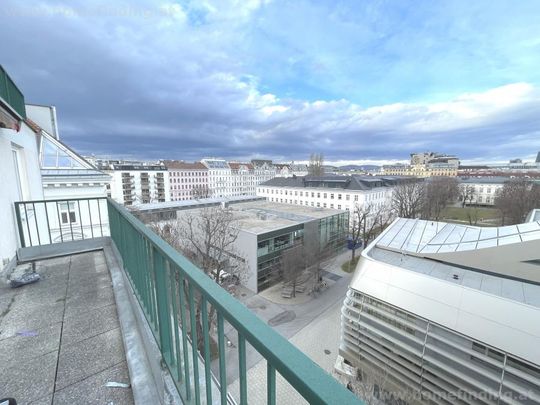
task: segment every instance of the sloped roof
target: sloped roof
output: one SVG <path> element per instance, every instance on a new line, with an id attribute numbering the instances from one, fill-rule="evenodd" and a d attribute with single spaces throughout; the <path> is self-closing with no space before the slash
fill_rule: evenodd
<path id="1" fill-rule="evenodd" d="M 234 170 L 238 170 L 241 166 L 245 166 L 247 169 L 252 170 L 253 170 L 253 165 L 250 163 L 231 162 L 229 162 L 229 164 L 230 168 Z"/>
<path id="2" fill-rule="evenodd" d="M 403 181 L 417 181 L 418 179 L 411 177 L 387 176 L 367 176 L 353 175 L 349 176 L 339 175 L 326 175 L 322 176 L 306 176 L 276 177 L 260 184 L 272 187 L 294 187 L 303 188 L 307 187 L 316 188 L 342 189 L 347 190 L 368 190 L 379 187 L 387 187 L 392 186 Z"/>
<path id="3" fill-rule="evenodd" d="M 192 162 L 176 161 L 164 161 L 165 166 L 169 169 L 186 170 L 208 170 L 207 167 L 200 162 L 196 162 L 190 163 Z"/>

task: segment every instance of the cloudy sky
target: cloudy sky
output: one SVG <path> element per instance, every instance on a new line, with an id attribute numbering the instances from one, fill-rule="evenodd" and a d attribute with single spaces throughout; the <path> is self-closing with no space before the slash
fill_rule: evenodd
<path id="1" fill-rule="evenodd" d="M 532 158 L 540 148 L 540 1 L 442 0 L 283 1 L 275 0 L 169 1 L 21 1 L 1 0 L 0 28 L 2 56 L 0 61 L 25 94 L 27 102 L 57 106 L 62 139 L 81 153 L 115 157 L 197 159 L 209 155 L 241 160 L 256 157 L 302 161 L 312 152 L 323 152 L 328 162 L 382 162 L 407 159 L 410 152 L 432 150 L 456 154 L 466 161 L 504 160 L 515 157 Z"/>

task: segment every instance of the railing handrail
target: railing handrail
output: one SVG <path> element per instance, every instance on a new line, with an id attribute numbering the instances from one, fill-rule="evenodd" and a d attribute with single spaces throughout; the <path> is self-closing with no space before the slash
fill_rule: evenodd
<path id="1" fill-rule="evenodd" d="M 329 375 L 285 338 L 265 323 L 246 307 L 213 281 L 202 271 L 146 226 L 125 208 L 108 197 L 109 204 L 159 251 L 164 256 L 183 271 L 188 281 L 205 294 L 207 301 L 212 304 L 235 329 L 242 334 L 251 345 L 308 401 L 313 404 L 327 404 L 331 403 L 348 404 L 358 404 L 362 402 L 342 385 Z"/>
<path id="2" fill-rule="evenodd" d="M 0 89 L 2 86 L 2 80 L 6 85 L 5 93 L 7 97 L 3 100 L 8 103 L 11 108 L 24 119 L 26 118 L 24 95 L 1 64 L 0 67 Z M 15 98 L 10 92 L 10 86 L 11 90 L 16 90 Z M 0 97 L 2 97 L 2 92 L 0 92 Z"/>

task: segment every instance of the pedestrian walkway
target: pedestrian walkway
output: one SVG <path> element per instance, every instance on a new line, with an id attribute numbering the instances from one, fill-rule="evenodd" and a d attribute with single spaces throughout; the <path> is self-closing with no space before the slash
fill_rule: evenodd
<path id="1" fill-rule="evenodd" d="M 110 275 L 103 252 L 99 251 L 36 262 L 36 270 L 43 278 L 36 283 L 13 289 L 4 284 L 0 286 L 0 398 L 13 397 L 21 404 L 132 404 L 133 400 L 125 355 Z M 121 383 L 115 387 L 107 386 L 109 383 Z"/>

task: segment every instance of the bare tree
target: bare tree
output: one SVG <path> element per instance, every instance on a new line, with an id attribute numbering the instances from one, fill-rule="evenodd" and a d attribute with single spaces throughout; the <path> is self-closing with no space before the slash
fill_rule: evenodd
<path id="1" fill-rule="evenodd" d="M 528 212 L 532 209 L 540 206 L 540 185 L 534 183 L 527 179 L 521 178 L 508 180 L 498 192 L 495 199 L 495 205 L 500 209 L 502 216 L 502 224 L 515 224 L 523 222 Z"/>
<path id="2" fill-rule="evenodd" d="M 246 262 L 241 253 L 236 249 L 235 244 L 239 233 L 239 229 L 231 211 L 220 207 L 213 207 L 183 214 L 179 219 L 167 222 L 161 222 L 150 224 L 150 228 L 177 250 L 181 252 L 196 265 L 202 271 L 222 287 L 230 291 L 232 287 L 247 276 Z M 198 342 L 198 348 L 202 348 L 202 342 L 201 296 L 197 294 L 195 298 L 196 302 L 196 319 Z M 215 317 L 215 308 L 209 305 L 209 329 Z"/>
<path id="3" fill-rule="evenodd" d="M 424 182 L 415 179 L 415 180 L 404 182 L 398 185 L 393 189 L 392 196 L 392 208 L 400 218 L 418 218 L 424 209 L 425 197 L 425 187 Z"/>
<path id="4" fill-rule="evenodd" d="M 466 184 L 462 184 L 459 189 L 460 191 L 460 199 L 463 207 L 472 203 L 472 202 L 475 198 L 476 194 L 475 187 L 472 185 Z"/>
<path id="5" fill-rule="evenodd" d="M 352 215 L 352 220 L 350 224 L 350 232 L 349 234 L 353 244 L 351 255 L 351 261 L 355 258 L 356 247 L 359 242 L 363 241 L 364 246 L 380 232 L 385 229 L 391 221 L 393 217 L 391 208 L 387 205 L 365 204 L 361 205 L 357 203 L 354 207 Z"/>
<path id="6" fill-rule="evenodd" d="M 298 244 L 282 252 L 281 257 L 281 267 L 284 283 L 292 287 L 292 296 L 296 296 L 296 289 L 299 278 L 306 269 L 306 258 L 303 245 Z"/>
<path id="7" fill-rule="evenodd" d="M 370 367 L 368 372 L 357 369 L 357 373 L 356 378 L 348 384 L 348 388 L 356 395 L 363 400 L 365 404 L 369 405 L 380 404 L 385 402 L 387 392 L 389 383 L 388 379 L 389 375 L 386 366 L 382 366 L 381 370 L 380 368 L 375 369 Z"/>
<path id="8" fill-rule="evenodd" d="M 322 153 L 312 153 L 310 157 L 310 161 L 308 167 L 308 175 L 315 176 L 323 176 L 324 174 L 324 157 Z"/>
<path id="9" fill-rule="evenodd" d="M 424 214 L 425 218 L 430 219 L 439 220 L 441 213 L 446 206 L 457 199 L 459 194 L 459 186 L 458 182 L 455 178 L 447 177 L 435 177 L 426 182 L 425 187 L 425 191 Z"/>
<path id="10" fill-rule="evenodd" d="M 211 197 L 211 192 L 208 186 L 206 185 L 203 185 L 199 186 L 194 186 L 194 188 L 192 188 L 191 193 L 192 198 L 196 199 L 207 198 Z"/>
<path id="11" fill-rule="evenodd" d="M 322 241 L 319 235 L 304 240 L 304 256 L 306 260 L 306 266 L 308 270 L 312 275 L 315 280 L 315 284 L 318 285 L 322 282 L 321 272 L 322 268 L 322 263 L 328 260 L 334 256 L 335 250 L 331 243 Z"/>

